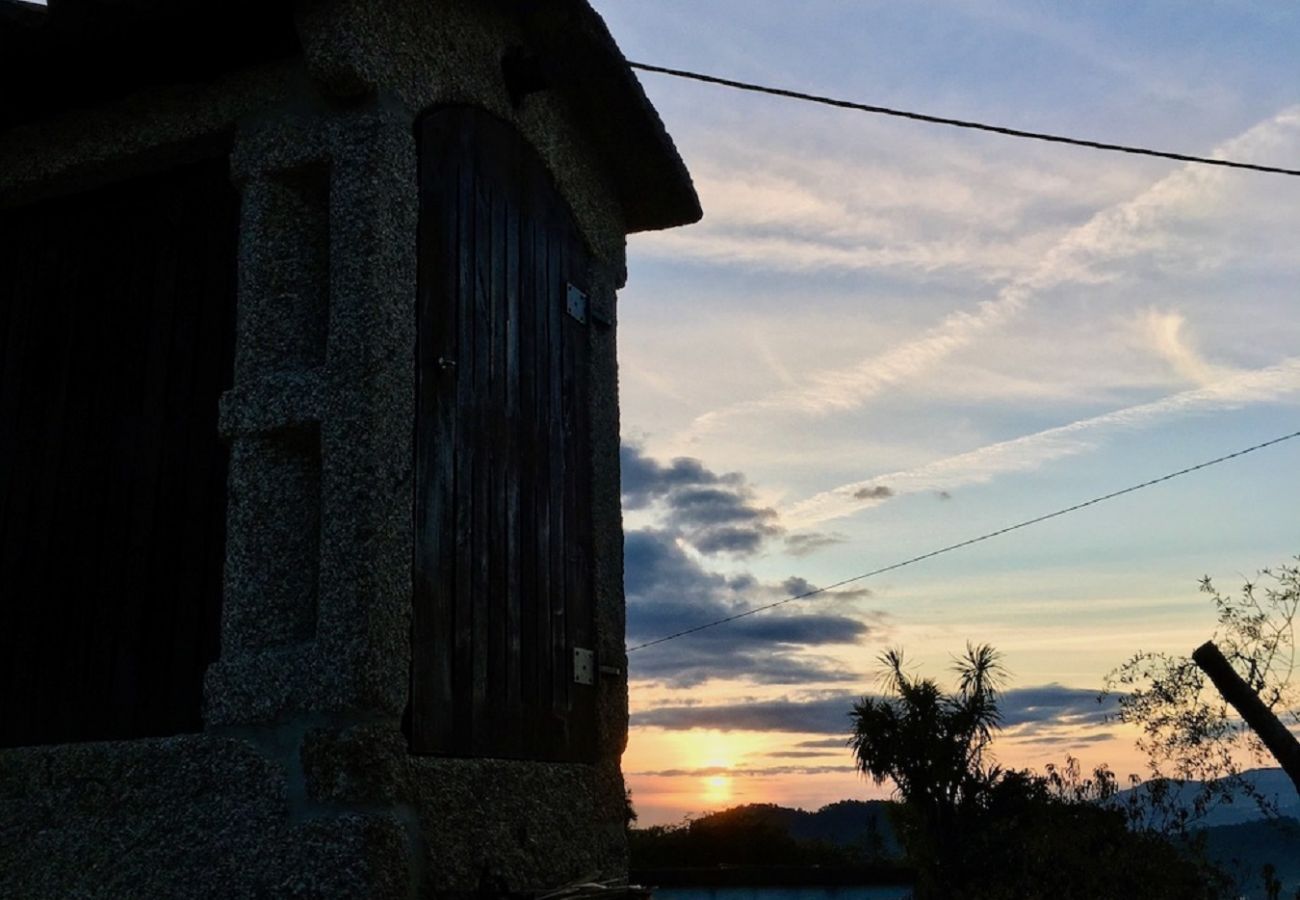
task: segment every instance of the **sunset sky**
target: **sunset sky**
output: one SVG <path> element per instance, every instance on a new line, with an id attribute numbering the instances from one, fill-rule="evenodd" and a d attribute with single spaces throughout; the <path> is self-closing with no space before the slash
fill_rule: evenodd
<path id="1" fill-rule="evenodd" d="M 691 228 L 633 237 L 619 311 L 629 645 L 835 581 L 1300 429 L 1300 178 L 1238 172 L 1017 140 L 820 107 L 642 73 L 641 78 L 696 180 L 706 218 Z M 1095 696 L 1106 672 L 1139 649 L 1187 652 L 1213 632 L 1213 610 L 1195 585 L 1207 573 L 1225 588 L 1300 551 L 1298 440 L 881 577 L 631 654 L 632 735 L 623 765 L 643 825 L 750 801 L 806 806 L 883 794 L 854 774 L 844 743 L 851 699 L 874 689 L 879 651 L 900 645 L 920 670 L 944 677 L 966 641 L 994 643 L 1012 673 L 999 761 L 1033 767 L 1071 754 L 1127 772 L 1140 768 L 1130 737 L 1107 722 Z M 1044 4 L 1019 0 L 739 2 L 593 0 L 628 58 L 871 103 L 1080 137 L 1300 167 L 1300 6 L 1278 2 Z"/>

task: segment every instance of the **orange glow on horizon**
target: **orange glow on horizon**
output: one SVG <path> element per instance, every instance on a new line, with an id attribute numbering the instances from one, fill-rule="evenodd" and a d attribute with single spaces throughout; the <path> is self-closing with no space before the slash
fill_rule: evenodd
<path id="1" fill-rule="evenodd" d="M 825 736 L 770 732 L 672 731 L 650 728 L 633 728 L 623 767 L 641 826 L 679 823 L 686 817 L 698 816 L 749 803 L 770 803 L 813 810 L 842 799 L 885 799 L 892 796 L 892 784 L 877 785 L 851 769 L 852 759 L 847 750 L 830 749 L 814 758 L 780 756 L 804 741 Z M 1143 756 L 1134 749 L 1132 730 L 1114 726 L 1108 740 L 1040 744 L 1007 733 L 994 745 L 996 761 L 1006 767 L 1041 769 L 1047 762 L 1064 763 L 1067 752 L 1078 757 L 1085 776 L 1095 764 L 1108 763 L 1125 787 L 1130 773 L 1147 776 Z M 805 764 L 813 771 L 797 771 Z"/>

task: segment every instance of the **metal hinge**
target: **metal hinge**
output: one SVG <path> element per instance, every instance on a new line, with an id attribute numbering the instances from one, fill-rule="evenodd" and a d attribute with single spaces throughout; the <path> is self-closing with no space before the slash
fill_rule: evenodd
<path id="1" fill-rule="evenodd" d="M 566 309 L 569 315 L 582 324 L 586 324 L 588 319 L 588 295 L 573 285 L 569 283 L 566 294 Z"/>
<path id="2" fill-rule="evenodd" d="M 595 685 L 595 655 L 593 650 L 575 647 L 573 651 L 574 665 L 574 683 L 586 685 Z"/>

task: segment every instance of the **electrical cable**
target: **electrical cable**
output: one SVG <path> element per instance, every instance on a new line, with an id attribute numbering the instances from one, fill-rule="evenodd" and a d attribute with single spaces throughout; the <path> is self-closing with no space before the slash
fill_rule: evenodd
<path id="1" fill-rule="evenodd" d="M 876 114 L 987 132 L 1007 136 L 1198 164 L 1283 175 L 1300 176 L 1300 169 L 1296 169 L 1179 153 L 1024 130 L 861 103 L 751 83 L 694 72 L 629 61 L 628 65 L 635 69 L 753 92 Z"/>
<path id="2" fill-rule="evenodd" d="M 858 581 L 908 566 L 1024 528 L 1058 517 L 1243 456 L 1274 445 L 1300 437 L 1300 430 L 1255 445 L 1060 509 L 955 543 L 812 590 L 651 640 L 628 648 L 627 653 L 634 652 L 741 619 L 797 601 L 832 591 Z"/>

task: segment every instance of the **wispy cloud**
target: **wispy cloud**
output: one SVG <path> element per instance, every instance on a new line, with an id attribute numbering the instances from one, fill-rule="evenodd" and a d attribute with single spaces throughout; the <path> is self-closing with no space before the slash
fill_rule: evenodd
<path id="1" fill-rule="evenodd" d="M 796 152 L 711 140 L 707 155 L 692 159 L 692 172 L 707 215 L 702 223 L 689 229 L 652 233 L 636 238 L 636 252 L 649 256 L 793 272 L 817 270 L 929 273 L 950 269 L 984 281 L 1009 277 L 1041 254 L 1058 223 L 1045 218 L 1049 207 L 1074 209 L 1085 200 L 1079 178 L 1072 178 L 1059 158 L 1039 163 L 1024 158 L 991 160 L 968 147 L 946 145 L 927 135 L 904 138 L 891 128 L 889 142 L 879 144 L 866 160 L 858 153 L 836 159 L 831 151 L 809 152 L 805 144 Z M 870 141 L 876 130 L 854 121 L 855 133 Z M 1037 228 L 1020 227 L 1032 220 Z"/>
<path id="2" fill-rule="evenodd" d="M 1205 387 L 1184 391 L 1152 402 L 1136 405 L 952 456 L 916 468 L 881 475 L 828 490 L 797 503 L 782 512 L 782 518 L 793 527 L 806 527 L 848 515 L 887 501 L 888 497 L 871 492 L 880 485 L 888 486 L 893 496 L 925 491 L 950 492 L 962 486 L 987 482 L 1000 475 L 1034 469 L 1047 463 L 1095 449 L 1106 435 L 1115 431 L 1149 427 L 1192 413 L 1234 408 L 1255 403 L 1274 401 L 1300 391 L 1300 358 L 1294 358 L 1264 369 L 1236 373 Z"/>
<path id="3" fill-rule="evenodd" d="M 837 533 L 806 532 L 787 535 L 784 540 L 784 549 L 787 554 L 794 557 L 804 557 L 810 555 L 823 548 L 847 542 L 847 536 Z"/>
<path id="4" fill-rule="evenodd" d="M 1134 323 L 1138 338 L 1145 347 L 1168 364 L 1175 373 L 1187 381 L 1200 385 L 1210 385 L 1239 373 L 1230 368 L 1212 363 L 1202 356 L 1186 329 L 1187 322 L 1185 316 L 1178 311 L 1149 309 L 1137 316 Z"/>
<path id="5" fill-rule="evenodd" d="M 1178 232 L 1178 221 L 1212 202 L 1226 176 L 1221 170 L 1185 164 L 1132 198 L 1092 214 L 1085 223 L 1074 227 L 1007 281 L 994 295 L 971 308 L 950 312 L 929 329 L 889 350 L 849 365 L 815 372 L 798 385 L 698 415 L 682 438 L 689 443 L 739 417 L 781 413 L 824 415 L 857 408 L 886 389 L 924 373 L 993 330 L 1002 328 L 1048 290 L 1064 285 L 1100 284 L 1122 276 L 1129 261 L 1140 258 L 1150 265 L 1173 267 L 1214 265 L 1216 256 L 1193 238 Z M 1217 148 L 1219 155 L 1245 156 L 1277 143 L 1282 135 L 1293 139 L 1300 124 L 1300 107 L 1283 111 Z M 757 264 L 782 258 L 782 247 L 747 236 L 753 257 L 742 261 Z M 810 266 L 830 266 L 837 249 L 807 257 Z M 680 240 L 702 242 L 706 253 L 723 238 L 683 235 Z M 885 262 L 873 256 L 867 264 L 877 267 Z M 725 251 L 718 258 L 730 259 Z"/>

